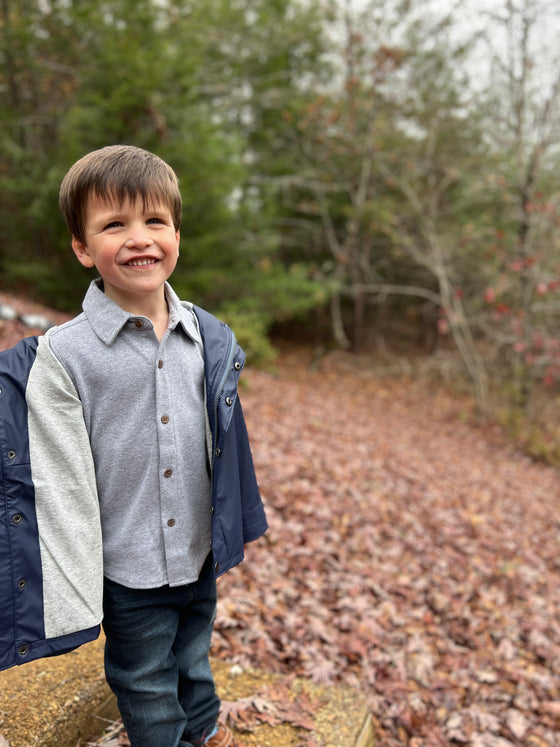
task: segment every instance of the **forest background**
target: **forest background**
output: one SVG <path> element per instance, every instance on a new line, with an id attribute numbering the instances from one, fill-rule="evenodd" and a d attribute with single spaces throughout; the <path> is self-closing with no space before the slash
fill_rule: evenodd
<path id="1" fill-rule="evenodd" d="M 560 194 L 557 175 L 560 157 L 560 63 L 554 44 L 560 22 L 558 3 L 541 0 L 497 0 L 469 13 L 470 3 L 403 0 L 205 0 L 204 4 L 182 0 L 2 0 L 0 7 L 0 221 L 0 286 L 66 311 L 77 311 L 90 278 L 74 259 L 57 202 L 59 184 L 68 167 L 85 152 L 112 143 L 127 142 L 155 151 L 171 164 L 179 175 L 184 203 L 181 261 L 172 280 L 177 291 L 231 322 L 253 361 L 273 357 L 272 340 L 283 336 L 326 349 L 334 345 L 384 361 L 411 360 L 454 385 L 468 384 L 480 413 L 501 417 L 535 454 L 558 460 L 558 439 L 553 426 L 560 393 Z"/>

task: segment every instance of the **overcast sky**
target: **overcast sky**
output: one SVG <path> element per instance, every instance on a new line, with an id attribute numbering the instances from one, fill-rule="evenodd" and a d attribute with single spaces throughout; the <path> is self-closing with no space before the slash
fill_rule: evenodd
<path id="1" fill-rule="evenodd" d="M 532 47 L 539 72 L 538 79 L 542 81 L 546 89 L 551 82 L 551 77 L 558 74 L 558 52 L 560 37 L 560 0 L 412 0 L 412 9 L 423 15 L 430 11 L 436 14 L 447 15 L 453 8 L 453 17 L 456 22 L 455 33 L 458 39 L 470 37 L 478 32 L 486 32 L 490 44 L 478 44 L 472 60 L 472 70 L 483 79 L 488 68 L 490 56 L 497 52 L 501 54 L 507 47 L 506 35 L 504 27 L 491 18 L 495 15 L 505 16 L 508 2 L 516 8 L 531 6 L 540 8 L 532 36 Z M 381 7 L 372 0 L 348 0 L 356 8 L 369 7 L 373 9 Z M 342 3 L 347 0 L 338 0 Z"/>

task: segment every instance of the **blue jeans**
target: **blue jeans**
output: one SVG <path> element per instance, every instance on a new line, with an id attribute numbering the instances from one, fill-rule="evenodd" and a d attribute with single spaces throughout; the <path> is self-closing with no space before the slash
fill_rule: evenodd
<path id="1" fill-rule="evenodd" d="M 215 690 L 208 655 L 216 609 L 217 594 L 210 553 L 197 582 L 185 586 L 150 589 L 130 589 L 105 578 L 104 593 L 105 670 L 108 683 L 116 696 L 119 709 L 132 747 L 175 747 L 202 744 L 215 728 L 220 702 Z"/>

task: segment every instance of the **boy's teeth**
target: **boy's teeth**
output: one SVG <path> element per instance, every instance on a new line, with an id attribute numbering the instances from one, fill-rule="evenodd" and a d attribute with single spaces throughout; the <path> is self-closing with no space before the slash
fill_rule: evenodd
<path id="1" fill-rule="evenodd" d="M 128 265 L 137 266 L 141 266 L 155 263 L 155 259 L 143 259 L 139 260 L 133 260 L 127 263 Z"/>

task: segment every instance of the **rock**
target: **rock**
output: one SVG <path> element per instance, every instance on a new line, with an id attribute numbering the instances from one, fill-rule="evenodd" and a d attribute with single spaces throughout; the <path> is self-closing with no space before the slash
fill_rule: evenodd
<path id="1" fill-rule="evenodd" d="M 18 316 L 16 311 L 12 307 L 5 304 L 0 304 L 0 319 L 6 320 L 8 321 L 12 321 L 16 320 Z"/>
<path id="2" fill-rule="evenodd" d="M 25 314 L 20 317 L 24 324 L 29 327 L 39 329 L 45 331 L 52 327 L 53 323 L 46 317 L 40 314 Z"/>

